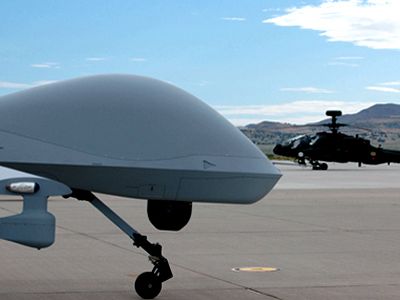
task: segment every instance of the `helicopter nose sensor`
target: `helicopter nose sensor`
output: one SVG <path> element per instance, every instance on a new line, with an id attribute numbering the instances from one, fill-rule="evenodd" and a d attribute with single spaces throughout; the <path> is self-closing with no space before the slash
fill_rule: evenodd
<path id="1" fill-rule="evenodd" d="M 282 153 L 283 147 L 281 144 L 277 144 L 273 149 L 273 153 L 278 154 L 276 155 L 280 155 Z"/>

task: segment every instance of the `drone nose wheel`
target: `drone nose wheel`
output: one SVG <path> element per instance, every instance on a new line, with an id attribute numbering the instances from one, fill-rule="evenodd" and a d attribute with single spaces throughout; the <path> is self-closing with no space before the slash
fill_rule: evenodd
<path id="1" fill-rule="evenodd" d="M 144 272 L 138 276 L 134 284 L 134 288 L 135 288 L 137 294 L 144 299 L 153 299 L 158 296 L 162 288 L 162 283 L 156 275 L 151 272 Z"/>
<path id="2" fill-rule="evenodd" d="M 135 242 L 134 245 L 141 247 L 147 251 L 150 254 L 149 259 L 154 266 L 152 272 L 145 272 L 138 276 L 135 282 L 134 287 L 138 295 L 144 299 L 152 299 L 156 297 L 160 292 L 162 288 L 162 282 L 163 282 L 173 277 L 168 261 L 161 253 L 161 246 L 158 244 L 152 244 L 147 241 L 146 237 L 139 234 L 134 234 L 133 237 Z"/>

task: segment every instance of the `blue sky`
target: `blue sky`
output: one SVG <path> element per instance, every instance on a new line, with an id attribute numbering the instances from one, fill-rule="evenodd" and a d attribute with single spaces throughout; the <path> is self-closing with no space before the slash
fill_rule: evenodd
<path id="1" fill-rule="evenodd" d="M 217 1 L 160 0 L 92 1 L 25 1 L 0 1 L 0 96 L 37 85 L 82 76 L 105 73 L 127 73 L 153 77 L 169 82 L 190 92 L 218 110 L 236 125 L 269 120 L 301 123 L 323 119 L 325 109 L 342 109 L 344 113 L 352 113 L 376 103 L 400 103 L 400 1 L 392 0 L 292 1 L 287 0 Z"/>

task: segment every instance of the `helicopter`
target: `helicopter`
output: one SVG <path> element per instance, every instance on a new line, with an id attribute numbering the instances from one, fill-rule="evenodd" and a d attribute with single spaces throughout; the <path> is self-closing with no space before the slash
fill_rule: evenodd
<path id="1" fill-rule="evenodd" d="M 273 152 L 278 155 L 293 158 L 301 165 L 306 165 L 307 160 L 312 166 L 312 170 L 328 170 L 328 164 L 320 161 L 344 163 L 351 162 L 356 162 L 360 168 L 362 164 L 368 164 L 375 165 L 385 163 L 400 163 L 400 151 L 384 149 L 380 145 L 376 147 L 372 145 L 369 140 L 359 137 L 359 135 L 352 136 L 339 132 L 339 127 L 349 126 L 348 124 L 338 123 L 336 119 L 342 115 L 341 110 L 329 110 L 325 112 L 327 116 L 331 117 L 331 122 L 326 124 L 314 125 L 310 126 L 324 126 L 329 128 L 329 131 L 325 131 L 319 132 L 313 135 L 300 135 L 278 144 L 274 147 Z"/>

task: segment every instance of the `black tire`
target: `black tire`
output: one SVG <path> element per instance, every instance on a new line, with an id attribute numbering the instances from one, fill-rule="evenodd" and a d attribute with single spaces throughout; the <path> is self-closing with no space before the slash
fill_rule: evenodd
<path id="1" fill-rule="evenodd" d="M 147 272 L 140 274 L 137 278 L 134 285 L 135 290 L 138 295 L 144 299 L 153 299 L 158 296 L 161 290 L 162 286 L 162 284 L 156 276 L 151 272 Z"/>
<path id="2" fill-rule="evenodd" d="M 320 163 L 320 169 L 323 170 L 327 170 L 328 169 L 328 165 L 326 163 L 322 163 L 321 165 Z"/>

